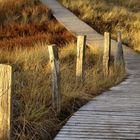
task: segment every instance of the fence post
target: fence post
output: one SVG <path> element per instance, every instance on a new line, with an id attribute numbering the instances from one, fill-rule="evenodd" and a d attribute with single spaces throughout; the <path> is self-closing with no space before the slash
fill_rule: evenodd
<path id="1" fill-rule="evenodd" d="M 122 37 L 121 32 L 119 32 L 118 35 L 118 44 L 115 57 L 115 64 L 118 65 L 124 65 L 125 64 L 124 59 L 123 52 L 122 39 L 121 35 Z"/>
<path id="2" fill-rule="evenodd" d="M 77 82 L 82 81 L 84 81 L 85 75 L 84 70 L 85 72 L 85 55 L 86 41 L 86 35 L 81 36 L 81 35 L 77 37 L 77 57 L 76 72 L 76 80 Z"/>
<path id="3" fill-rule="evenodd" d="M 103 70 L 105 75 L 108 75 L 109 73 L 110 58 L 111 56 L 111 37 L 110 33 L 106 32 L 104 34 L 104 47 L 103 62 Z"/>
<path id="4" fill-rule="evenodd" d="M 60 73 L 59 62 L 58 51 L 58 47 L 57 49 L 56 45 L 50 45 L 48 46 L 50 61 L 52 72 L 52 85 L 53 89 L 52 98 L 53 106 L 56 110 L 57 114 L 61 113 L 60 112 L 60 108 L 61 110 L 60 105 Z"/>
<path id="5" fill-rule="evenodd" d="M 13 85 L 12 80 L 13 80 L 12 75 L 12 67 L 8 65 L 6 65 L 0 64 L 0 140 L 11 140 L 12 122 L 11 124 L 12 116 L 12 96 L 11 98 L 12 94 L 12 83 Z"/>

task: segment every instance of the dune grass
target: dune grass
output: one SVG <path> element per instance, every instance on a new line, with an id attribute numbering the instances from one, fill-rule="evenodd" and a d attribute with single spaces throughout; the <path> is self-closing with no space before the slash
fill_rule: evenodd
<path id="1" fill-rule="evenodd" d="M 125 76 L 125 70 L 120 67 L 116 67 L 112 64 L 110 69 L 110 73 L 108 77 L 103 76 L 102 57 L 103 55 L 101 51 L 96 49 L 92 50 L 89 48 L 86 49 L 86 67 L 85 84 L 76 84 L 75 80 L 76 58 L 76 41 L 75 37 L 70 34 L 65 28 L 54 19 L 52 13 L 46 11 L 50 11 L 45 5 L 45 7 L 37 0 L 32 1 L 30 0 L 21 0 L 14 3 L 4 3 L 3 9 L 0 5 L 0 11 L 5 11 L 5 13 L 10 13 L 11 15 L 4 15 L 0 12 L 0 18 L 4 16 L 0 23 L 1 27 L 0 32 L 4 34 L 0 34 L 0 44 L 4 43 L 0 47 L 0 64 L 8 64 L 13 67 L 14 81 L 13 104 L 14 105 L 13 110 L 13 140 L 52 140 L 55 135 L 62 126 L 71 115 L 83 105 L 94 97 L 98 95 L 103 91 L 116 84 L 123 80 Z M 52 106 L 52 101 L 51 70 L 49 60 L 48 47 L 46 45 L 56 43 L 59 51 L 61 74 L 61 107 L 62 109 L 60 114 L 58 117 Z M 30 18 L 34 15 L 29 16 L 25 23 L 25 19 L 16 20 L 15 15 L 19 12 L 21 12 L 19 15 L 23 14 L 21 9 L 25 6 L 28 10 L 25 12 L 28 16 L 28 11 L 36 9 L 35 12 L 37 15 L 35 18 Z M 48 17 L 41 21 L 38 19 L 38 15 L 44 18 L 47 14 Z M 13 8 L 7 10 L 7 6 L 8 7 Z M 36 22 L 37 19 L 41 22 L 37 23 Z M 44 35 L 45 33 L 45 39 L 43 40 Z M 41 6 L 41 9 L 39 8 L 36 8 Z M 29 19 L 35 19 L 31 21 Z M 19 6 L 21 8 L 18 10 Z M 42 8 L 44 7 L 44 11 Z M 51 13 L 51 17 L 49 14 Z M 15 43 L 8 43 L 13 42 Z"/>
<path id="2" fill-rule="evenodd" d="M 102 34 L 106 31 L 112 32 L 112 36 L 115 40 L 117 38 L 116 36 L 118 31 L 121 31 L 123 35 L 123 43 L 124 43 L 133 48 L 137 51 L 140 51 L 140 1 L 138 0 L 130 0 L 128 1 L 122 0 L 76 0 L 59 0 L 62 4 L 68 8 L 73 12 L 81 19 L 86 22 L 96 30 L 100 33 L 102 33 Z"/>
<path id="3" fill-rule="evenodd" d="M 94 97 L 98 95 L 103 91 L 116 84 L 121 81 L 124 77 L 125 71 L 118 67 L 117 69 L 112 65 L 110 70 L 110 74 L 108 77 L 104 77 L 102 70 L 102 53 L 97 51 L 97 50 L 92 52 L 91 50 L 87 48 L 86 57 L 86 70 L 85 83 L 77 85 L 75 80 L 76 50 L 76 43 L 71 43 L 67 44 L 64 48 L 59 48 L 60 63 L 61 73 L 61 92 L 62 96 L 61 101 L 61 108 L 62 108 L 60 116 L 57 116 L 55 111 L 52 106 L 52 100 L 51 95 L 52 91 L 51 82 L 51 73 L 49 61 L 47 44 L 41 43 L 29 49 L 18 49 L 11 52 L 4 50 L 0 50 L 0 63 L 5 64 L 9 64 L 13 66 L 13 73 L 15 78 L 13 98 L 14 108 L 13 118 L 14 128 L 14 140 L 51 140 L 62 126 L 71 114 L 76 111 L 76 110 Z"/>
<path id="4" fill-rule="evenodd" d="M 38 0 L 20 0 L 16 1 L 14 0 L 9 1 L 5 1 L 1 2 L 0 9 L 0 48 L 7 49 L 11 50 L 17 46 L 19 49 L 19 46 L 23 48 L 26 47 L 30 48 L 30 46 L 32 46 L 38 42 L 45 42 L 59 44 L 64 44 L 70 40 L 75 38 L 69 33 L 66 30 L 62 25 L 57 22 L 53 16 L 51 11 L 48 7 L 44 5 Z"/>

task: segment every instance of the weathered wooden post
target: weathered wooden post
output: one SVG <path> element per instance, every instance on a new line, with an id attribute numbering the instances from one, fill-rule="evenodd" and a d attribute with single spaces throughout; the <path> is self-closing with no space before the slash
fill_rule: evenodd
<path id="1" fill-rule="evenodd" d="M 82 81 L 84 81 L 85 73 L 84 74 L 85 68 L 85 56 L 86 42 L 86 35 L 81 36 L 81 35 L 77 37 L 77 57 L 76 72 L 76 80 L 77 82 Z"/>
<path id="2" fill-rule="evenodd" d="M 114 61 L 115 65 L 125 65 L 123 53 L 122 39 L 121 35 L 122 37 L 121 32 L 119 32 L 118 35 L 118 44 L 115 57 L 115 63 Z"/>
<path id="3" fill-rule="evenodd" d="M 111 37 L 110 33 L 106 32 L 104 34 L 104 47 L 103 62 L 103 70 L 105 75 L 108 75 L 109 73 L 110 58 L 111 56 Z"/>
<path id="4" fill-rule="evenodd" d="M 8 65 L 4 65 L 0 64 L 0 140 L 11 140 L 12 122 L 11 124 L 12 118 L 12 96 L 11 98 L 12 94 L 12 83 L 13 85 L 12 80 L 13 80 L 12 75 L 12 67 Z"/>
<path id="5" fill-rule="evenodd" d="M 60 112 L 60 73 L 59 62 L 58 51 L 58 47 L 57 49 L 56 45 L 49 45 L 48 47 L 50 59 L 50 61 L 52 72 L 52 81 L 53 91 L 52 96 L 53 106 L 56 110 L 58 115 Z"/>

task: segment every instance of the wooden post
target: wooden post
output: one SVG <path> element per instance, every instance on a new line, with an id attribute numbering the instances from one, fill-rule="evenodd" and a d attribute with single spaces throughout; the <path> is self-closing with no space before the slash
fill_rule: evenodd
<path id="1" fill-rule="evenodd" d="M 11 135 L 12 127 L 11 123 L 12 117 L 12 100 L 11 96 L 12 92 L 12 67 L 8 65 L 4 65 L 0 64 L 0 140 L 11 140 Z"/>
<path id="2" fill-rule="evenodd" d="M 82 36 L 78 36 L 77 39 L 77 57 L 76 72 L 76 78 L 77 82 L 82 81 L 84 81 L 84 76 L 85 76 L 84 72 L 85 68 L 85 55 L 86 41 L 86 36 L 84 35 Z"/>
<path id="3" fill-rule="evenodd" d="M 121 32 L 119 32 L 118 35 L 118 44 L 115 57 L 115 64 L 118 65 L 124 65 L 125 64 L 124 60 L 123 51 L 122 40 L 121 35 L 122 37 Z"/>
<path id="4" fill-rule="evenodd" d="M 58 47 L 57 49 L 56 45 L 49 45 L 48 47 L 50 59 L 50 61 L 52 72 L 52 83 L 53 89 L 52 98 L 53 102 L 53 106 L 56 110 L 58 115 L 60 112 L 60 73 L 59 62 L 58 51 Z"/>
<path id="5" fill-rule="evenodd" d="M 104 47 L 103 62 L 103 70 L 105 75 L 108 75 L 109 73 L 110 58 L 111 56 L 111 37 L 110 33 L 106 32 L 104 34 Z"/>

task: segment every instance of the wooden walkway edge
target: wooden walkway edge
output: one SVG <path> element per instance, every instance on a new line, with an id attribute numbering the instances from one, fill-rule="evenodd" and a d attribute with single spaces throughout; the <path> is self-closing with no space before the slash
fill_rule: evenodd
<path id="1" fill-rule="evenodd" d="M 140 140 L 140 55 L 132 50 L 124 46 L 124 51 L 126 64 L 128 71 L 130 75 L 125 81 L 115 87 L 111 88 L 110 90 L 95 98 L 77 111 L 69 120 L 66 124 L 60 131 L 54 140 L 106 140 L 119 140 L 123 139 L 128 140 Z M 55 0 L 41 0 L 51 8 L 57 20 L 61 23 L 70 31 L 76 35 L 87 35 L 87 45 L 93 45 L 98 47 L 103 48 L 103 36 L 98 33 L 78 18 L 72 13 L 68 10 L 62 6 Z M 116 41 L 112 40 L 113 47 L 117 46 Z M 114 52 L 115 48 L 111 51 Z"/>

